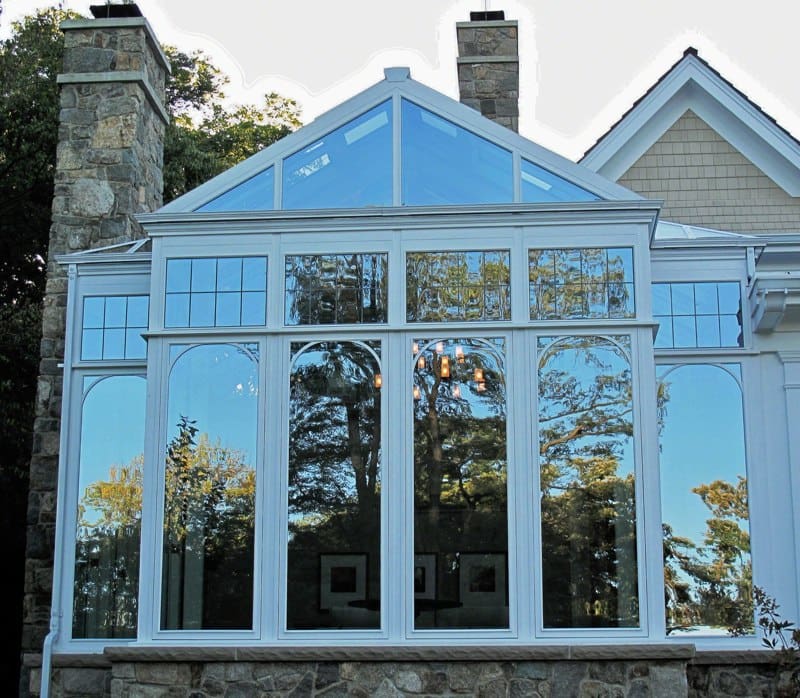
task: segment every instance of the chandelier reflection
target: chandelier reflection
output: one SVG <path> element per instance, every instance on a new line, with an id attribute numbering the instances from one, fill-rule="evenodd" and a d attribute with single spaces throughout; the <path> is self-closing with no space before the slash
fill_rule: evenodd
<path id="1" fill-rule="evenodd" d="M 486 389 L 486 376 L 484 367 L 474 365 L 481 360 L 480 352 L 465 351 L 463 345 L 450 340 L 438 340 L 434 342 L 417 340 L 412 343 L 412 354 L 415 358 L 415 379 L 412 391 L 414 400 L 420 400 L 424 394 L 429 395 L 434 385 L 436 395 L 457 400 L 465 399 L 467 395 L 464 390 L 475 393 L 484 393 Z"/>

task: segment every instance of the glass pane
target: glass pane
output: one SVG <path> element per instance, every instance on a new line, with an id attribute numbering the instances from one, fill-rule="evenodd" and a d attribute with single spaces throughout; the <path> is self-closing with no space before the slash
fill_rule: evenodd
<path id="1" fill-rule="evenodd" d="M 521 189 L 522 201 L 534 203 L 558 201 L 581 201 L 598 200 L 599 197 L 551 172 L 540 167 L 522 158 L 521 167 Z"/>
<path id="2" fill-rule="evenodd" d="M 716 314 L 709 316 L 699 316 L 696 318 L 697 338 L 697 347 L 716 347 L 720 346 L 720 335 L 719 318 Z"/>
<path id="3" fill-rule="evenodd" d="M 251 211 L 272 210 L 274 206 L 274 167 L 270 167 L 242 183 L 195 210 L 202 212 L 235 211 Z"/>
<path id="4" fill-rule="evenodd" d="M 236 345 L 205 345 L 190 348 L 175 361 L 169 379 L 168 418 L 169 434 L 166 450 L 165 515 L 161 599 L 161 628 L 166 629 L 250 629 L 253 623 L 253 594 L 258 370 L 255 358 L 245 347 Z"/>
<path id="5" fill-rule="evenodd" d="M 117 329 L 107 329 L 104 331 L 103 352 L 103 359 L 123 359 L 125 355 L 125 330 L 121 328 Z"/>
<path id="6" fill-rule="evenodd" d="M 753 630 L 752 578 L 746 462 L 741 389 L 726 367 L 707 365 L 685 365 L 676 367 L 660 367 L 659 393 L 661 493 L 664 537 L 665 591 L 668 633 L 707 634 L 719 635 L 735 624 Z"/>
<path id="7" fill-rule="evenodd" d="M 376 354 L 380 347 L 356 342 L 320 342 L 307 347 L 295 358 L 290 377 L 289 432 L 289 530 L 287 600 L 287 629 L 343 628 L 380 628 L 381 434 L 380 366 Z M 293 353 L 301 350 L 300 344 L 292 345 Z"/>
<path id="8" fill-rule="evenodd" d="M 244 326 L 266 325 L 266 292 L 244 292 L 242 296 L 241 324 Z"/>
<path id="9" fill-rule="evenodd" d="M 91 329 L 82 331 L 81 348 L 81 360 L 98 360 L 102 359 L 103 333 L 103 329 Z"/>
<path id="10" fill-rule="evenodd" d="M 694 292 L 694 284 L 688 283 L 675 283 L 671 284 L 672 294 L 672 306 L 674 315 L 694 315 L 695 311 Z"/>
<path id="11" fill-rule="evenodd" d="M 127 329 L 125 335 L 125 359 L 142 359 L 146 357 L 146 349 L 147 345 L 145 340 L 142 336 L 142 328 L 137 328 L 133 329 Z"/>
<path id="12" fill-rule="evenodd" d="M 104 327 L 124 327 L 126 322 L 126 317 L 127 301 L 126 297 L 105 297 L 105 304 Z"/>
<path id="13" fill-rule="evenodd" d="M 283 209 L 292 209 L 392 206 L 392 110 L 390 100 L 365 113 L 302 150 L 285 159 L 283 165 Z"/>
<path id="14" fill-rule="evenodd" d="M 507 203 L 513 200 L 512 156 L 510 152 L 404 99 L 402 105 L 402 205 L 433 205 L 485 203 Z"/>
<path id="15" fill-rule="evenodd" d="M 127 308 L 127 326 L 131 327 L 148 328 L 148 320 L 149 300 L 148 296 L 129 296 Z"/>
<path id="16" fill-rule="evenodd" d="M 717 283 L 697 283 L 694 285 L 695 301 L 695 312 L 699 315 L 715 315 L 719 313 L 717 298 Z"/>
<path id="17" fill-rule="evenodd" d="M 653 315 L 672 315 L 670 284 L 659 283 L 652 285 L 653 306 Z"/>
<path id="18" fill-rule="evenodd" d="M 488 279 L 505 279 L 509 277 L 510 253 L 505 250 L 487 251 L 445 252 L 408 252 L 406 258 L 407 320 L 411 322 L 426 322 L 456 320 L 510 320 L 510 290 L 508 285 L 488 285 Z"/>
<path id="19" fill-rule="evenodd" d="M 632 410 L 632 380 L 629 362 L 620 347 L 605 338 L 595 337 L 541 338 L 538 377 L 539 413 L 538 423 L 541 506 L 543 621 L 546 628 L 634 627 L 639 625 L 636 538 L 636 514 Z"/>
<path id="20" fill-rule="evenodd" d="M 241 293 L 236 293 L 226 292 L 217 294 L 216 305 L 216 326 L 239 326 L 241 313 Z"/>
<path id="21" fill-rule="evenodd" d="M 243 260 L 242 286 L 242 290 L 247 291 L 266 291 L 267 261 L 266 257 L 250 257 Z"/>
<path id="22" fill-rule="evenodd" d="M 672 327 L 672 316 L 655 316 L 654 319 L 659 325 L 654 344 L 655 348 L 665 348 L 674 347 L 674 341 Z"/>
<path id="23" fill-rule="evenodd" d="M 192 293 L 190 301 L 190 327 L 208 327 L 215 325 L 215 300 L 216 294 L 210 293 Z"/>
<path id="24" fill-rule="evenodd" d="M 502 340 L 454 339 L 439 341 L 417 340 L 414 344 L 413 422 L 414 440 L 414 628 L 508 628 L 508 568 L 506 395 Z"/>
<path id="25" fill-rule="evenodd" d="M 673 317 L 673 339 L 675 348 L 685 348 L 696 347 L 697 343 L 695 321 L 695 316 L 677 316 Z"/>
<path id="26" fill-rule="evenodd" d="M 217 262 L 217 277 L 216 290 L 221 292 L 224 291 L 240 291 L 242 286 L 242 258 L 219 258 Z"/>
<path id="27" fill-rule="evenodd" d="M 191 270 L 191 260 L 187 259 L 169 259 L 167 263 L 166 288 L 167 293 L 180 292 L 189 292 L 190 288 Z"/>
<path id="28" fill-rule="evenodd" d="M 191 292 L 212 292 L 216 290 L 216 272 L 217 260 L 213 258 L 207 258 L 205 259 L 193 259 L 191 267 Z"/>
<path id="29" fill-rule="evenodd" d="M 83 320 L 82 324 L 83 328 L 102 328 L 104 324 L 105 306 L 105 297 L 85 297 L 84 301 Z"/>
<path id="30" fill-rule="evenodd" d="M 741 290 L 738 282 L 723 282 L 717 284 L 719 300 L 719 309 L 720 313 L 734 315 L 740 312 L 741 306 Z"/>
<path id="31" fill-rule="evenodd" d="M 189 327 L 189 305 L 190 293 L 180 293 L 178 294 L 167 294 L 165 300 L 165 327 Z"/>
<path id="32" fill-rule="evenodd" d="M 95 381 L 84 400 L 81 416 L 81 435 L 78 490 L 78 522 L 76 539 L 72 637 L 77 638 L 135 638 L 137 625 L 139 558 L 146 381 L 140 376 L 114 376 Z"/>
<path id="33" fill-rule="evenodd" d="M 723 315 L 719 317 L 720 325 L 720 346 L 731 347 L 743 347 L 743 336 L 741 324 L 738 316 L 728 315 Z"/>

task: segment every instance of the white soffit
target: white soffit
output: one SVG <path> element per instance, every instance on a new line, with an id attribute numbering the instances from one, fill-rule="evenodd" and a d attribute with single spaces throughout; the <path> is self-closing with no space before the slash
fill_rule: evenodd
<path id="1" fill-rule="evenodd" d="M 477 111 L 412 79 L 408 68 L 386 68 L 385 79 L 321 115 L 316 119 L 198 187 L 177 198 L 159 209 L 158 213 L 181 213 L 193 211 L 271 166 L 277 167 L 282 160 L 309 145 L 372 108 L 396 96 L 404 98 L 506 149 L 519 152 L 521 156 L 558 176 L 607 200 L 625 201 L 642 200 L 641 196 L 589 168 L 561 156 L 484 117 Z"/>
<path id="2" fill-rule="evenodd" d="M 683 57 L 585 154 L 580 163 L 600 174 L 616 181 L 688 110 L 692 111 L 792 197 L 800 195 L 800 143 L 696 54 L 695 49 L 687 49 Z"/>

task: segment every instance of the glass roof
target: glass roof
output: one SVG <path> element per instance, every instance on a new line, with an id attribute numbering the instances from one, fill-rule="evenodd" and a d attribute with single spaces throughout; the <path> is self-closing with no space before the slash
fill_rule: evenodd
<path id="1" fill-rule="evenodd" d="M 283 210 L 484 204 L 570 202 L 593 201 L 602 197 L 534 162 L 521 139 L 514 135 L 496 142 L 470 128 L 404 97 L 393 95 L 300 148 L 289 152 L 278 142 L 266 150 L 277 150 L 277 156 L 260 172 L 194 209 L 201 212 L 273 210 L 276 200 Z M 563 163 L 567 172 L 578 165 Z M 511 146 L 516 138 L 524 145 Z"/>

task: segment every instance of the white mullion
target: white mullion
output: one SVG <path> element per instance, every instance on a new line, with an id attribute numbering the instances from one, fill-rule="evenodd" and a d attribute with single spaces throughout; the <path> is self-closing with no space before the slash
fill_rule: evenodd
<path id="1" fill-rule="evenodd" d="M 266 324 L 268 329 L 274 330 L 282 327 L 284 322 L 284 283 L 285 279 L 283 250 L 281 234 L 271 234 L 269 238 L 267 252 L 268 257 L 267 282 L 267 313 Z"/>
<path id="2" fill-rule="evenodd" d="M 526 572 L 533 591 L 532 598 L 533 603 L 529 618 L 531 637 L 540 638 L 544 630 L 543 619 L 543 568 L 544 564 L 542 548 L 540 464 L 539 460 L 538 383 L 538 365 L 539 359 L 538 340 L 540 336 L 538 332 L 528 332 L 526 338 L 524 360 L 524 375 L 528 376 L 526 386 L 529 392 L 525 402 L 531 416 L 526 422 L 527 436 L 525 444 L 525 455 L 528 462 L 528 473 L 530 489 L 526 504 L 530 509 L 532 536 L 528 544 L 528 552 L 531 556 L 530 564 Z"/>

